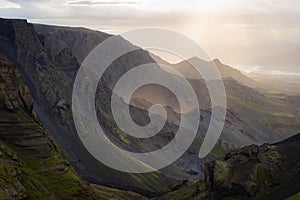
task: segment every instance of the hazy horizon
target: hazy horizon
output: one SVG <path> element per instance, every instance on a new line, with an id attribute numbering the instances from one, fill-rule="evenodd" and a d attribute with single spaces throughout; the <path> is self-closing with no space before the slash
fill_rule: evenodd
<path id="1" fill-rule="evenodd" d="M 226 1 L 216 0 L 190 0 L 186 1 L 172 0 L 159 1 L 155 0 L 135 0 L 131 1 L 117 0 L 108 1 L 104 0 L 53 0 L 49 1 L 43 0 L 30 0 L 26 1 L 16 0 L 0 0 L 0 16 L 7 18 L 26 18 L 29 22 L 70 26 L 79 26 L 115 34 L 138 28 L 151 27 L 160 27 L 174 30 L 188 36 L 202 46 L 212 59 L 219 58 L 222 62 L 245 72 L 278 73 L 300 75 L 300 59 L 298 55 L 300 51 L 300 9 L 300 2 L 295 0 L 282 1 L 274 0 L 237 1 L 233 0 Z"/>

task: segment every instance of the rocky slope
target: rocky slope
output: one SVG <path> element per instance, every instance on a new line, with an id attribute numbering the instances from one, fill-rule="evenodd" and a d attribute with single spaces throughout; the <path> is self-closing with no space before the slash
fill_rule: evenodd
<path id="1" fill-rule="evenodd" d="M 112 189 L 86 183 L 76 174 L 62 155 L 58 148 L 49 137 L 41 125 L 37 116 L 32 112 L 33 102 L 29 90 L 22 82 L 21 77 L 14 65 L 1 59 L 0 64 L 0 159 L 0 199 L 121 199 L 146 199 L 134 193 Z M 282 199 L 294 196 L 299 192 L 300 174 L 300 161 L 298 155 L 300 148 L 300 134 L 273 145 L 266 144 L 259 146 L 254 145 L 230 152 L 223 158 L 207 163 L 205 170 L 205 181 L 186 187 L 184 184 L 177 188 L 185 187 L 160 198 L 161 199 L 222 199 L 226 198 L 235 199 L 271 199 L 278 198 Z"/>
<path id="2" fill-rule="evenodd" d="M 0 61 L 0 199 L 96 199 L 107 199 L 111 198 L 118 199 L 143 199 L 143 197 L 133 193 L 88 184 L 80 178 L 70 166 L 59 149 L 50 138 L 40 123 L 38 118 L 32 110 L 33 102 L 29 90 L 23 83 L 19 73 L 14 65 L 2 59 Z"/>
<path id="3" fill-rule="evenodd" d="M 139 175 L 135 174 L 130 175 L 112 170 L 95 160 L 82 145 L 76 133 L 72 117 L 71 101 L 73 82 L 77 71 L 84 57 L 100 42 L 110 36 L 106 33 L 80 28 L 73 28 L 30 24 L 25 20 L 0 19 L 0 55 L 15 64 L 30 92 L 34 100 L 33 108 L 46 130 L 66 153 L 71 164 L 82 177 L 91 182 L 119 188 L 133 190 L 150 196 L 167 192 L 186 180 L 193 181 L 203 177 L 203 160 L 199 159 L 197 154 L 210 119 L 209 101 L 204 83 L 198 80 L 193 83 L 196 90 L 200 94 L 199 98 L 203 103 L 205 110 L 201 110 L 202 115 L 199 130 L 199 135 L 192 146 L 184 156 L 172 165 L 159 172 Z M 228 150 L 244 145 L 269 141 L 277 141 L 299 130 L 299 114 L 297 106 L 299 101 L 297 97 L 288 99 L 293 100 L 292 107 L 281 99 L 274 98 L 247 87 L 230 78 L 226 83 L 230 95 L 229 112 L 221 139 L 210 156 L 206 158 L 207 160 L 224 155 Z M 172 139 L 177 129 L 178 121 L 178 113 L 174 113 L 174 108 L 168 108 L 170 114 L 170 119 L 160 134 L 149 141 L 138 140 L 127 135 L 118 129 L 112 118 L 109 102 L 112 88 L 120 76 L 133 67 L 145 63 L 154 62 L 148 52 L 141 50 L 137 50 L 121 57 L 112 64 L 100 81 L 96 98 L 97 112 L 100 124 L 105 128 L 111 140 L 120 146 L 137 151 L 148 151 L 161 147 Z M 144 125 L 150 120 L 143 106 L 149 102 L 139 99 L 133 104 L 142 106 L 132 106 L 132 115 Z M 274 107 L 278 112 L 272 113 Z"/>
<path id="4" fill-rule="evenodd" d="M 299 188 L 300 180 L 300 160 L 298 154 L 300 147 L 300 134 L 283 141 L 275 144 L 264 144 L 260 146 L 254 145 L 249 146 L 236 150 L 230 152 L 223 158 L 207 163 L 205 170 L 205 181 L 196 184 L 184 189 L 169 194 L 159 199 L 182 199 L 190 200 L 203 199 L 287 199 L 291 197 L 291 199 L 298 199 L 300 190 Z"/>
<path id="5" fill-rule="evenodd" d="M 199 132 L 203 132 L 209 121 L 206 120 L 211 117 L 204 111 L 209 111 L 211 105 L 208 90 L 204 81 L 198 74 L 189 62 L 191 62 L 195 65 L 210 68 L 216 65 L 222 75 L 226 91 L 227 101 L 227 112 L 226 121 L 221 140 L 237 144 L 245 145 L 254 144 L 261 144 L 265 142 L 275 142 L 287 137 L 291 136 L 300 129 L 300 114 L 298 106 L 295 105 L 300 103 L 300 97 L 281 94 L 276 94 L 270 93 L 262 88 L 258 88 L 258 84 L 237 70 L 223 64 L 218 59 L 211 62 L 205 61 L 195 58 L 176 64 L 170 64 L 165 61 L 159 60 L 155 57 L 159 62 L 169 66 L 177 70 L 186 77 L 187 77 L 191 85 L 196 92 L 198 98 L 199 106 L 203 115 L 203 121 L 200 125 Z M 145 107 L 141 102 L 134 99 L 142 99 L 149 103 L 159 103 L 166 106 L 172 105 L 176 112 L 181 112 L 178 103 L 172 92 L 163 88 L 153 84 L 136 91 L 134 97 L 133 104 L 139 107 Z M 288 100 L 293 98 L 293 102 Z M 189 96 L 184 97 L 189 99 Z"/>
<path id="6" fill-rule="evenodd" d="M 76 133 L 72 117 L 71 104 L 72 89 L 75 76 L 80 64 L 78 60 L 81 59 L 82 52 L 86 53 L 83 57 L 100 42 L 108 36 L 107 34 L 93 31 L 81 28 L 69 28 L 38 25 L 34 26 L 25 20 L 18 20 L 0 19 L 1 30 L 0 31 L 0 54 L 9 61 L 15 64 L 22 77 L 23 81 L 27 85 L 34 100 L 34 110 L 40 118 L 41 122 L 48 132 L 67 154 L 72 166 L 86 179 L 91 182 L 119 188 L 132 190 L 149 195 L 158 194 L 169 191 L 175 185 L 180 184 L 181 180 L 164 175 L 163 173 L 157 172 L 142 175 L 136 174 L 130 175 L 113 170 L 100 163 L 91 156 L 83 146 Z M 152 60 L 145 51 L 136 51 L 119 59 L 113 63 L 112 71 L 105 76 L 104 93 L 97 102 L 99 106 L 100 122 L 105 125 L 115 141 L 121 143 L 122 141 L 121 135 L 114 129 L 115 125 L 109 116 L 105 115 L 109 106 L 104 100 L 110 96 L 110 85 L 129 68 Z M 78 59 L 73 55 L 77 55 Z"/>

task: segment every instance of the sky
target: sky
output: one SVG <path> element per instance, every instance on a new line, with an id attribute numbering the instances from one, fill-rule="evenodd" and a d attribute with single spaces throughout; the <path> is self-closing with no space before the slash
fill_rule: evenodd
<path id="1" fill-rule="evenodd" d="M 8 18 L 26 18 L 29 22 L 73 26 L 80 26 L 115 34 L 138 28 L 157 27 L 172 29 L 189 37 L 203 47 L 211 58 L 219 58 L 222 62 L 246 71 L 265 71 L 278 73 L 282 72 L 300 74 L 300 0 L 294 0 L 180 0 L 22 0 L 0 0 L 0 16 Z"/>

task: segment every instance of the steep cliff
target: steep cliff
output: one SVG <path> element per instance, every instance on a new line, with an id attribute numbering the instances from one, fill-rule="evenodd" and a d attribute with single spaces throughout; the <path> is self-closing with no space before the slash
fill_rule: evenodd
<path id="1" fill-rule="evenodd" d="M 107 38 L 107 34 L 93 31 L 81 28 L 68 28 L 62 27 L 34 25 L 29 23 L 25 20 L 20 20 L 0 19 L 1 28 L 0 33 L 0 54 L 9 61 L 15 64 L 24 82 L 28 87 L 34 100 L 33 108 L 45 128 L 67 155 L 71 164 L 76 170 L 80 174 L 87 180 L 91 182 L 124 189 L 128 189 L 151 195 L 169 191 L 172 187 L 180 182 L 176 178 L 168 177 L 162 173 L 158 172 L 143 174 L 133 174 L 121 173 L 115 170 L 109 168 L 100 163 L 88 153 L 77 136 L 72 117 L 71 104 L 72 88 L 76 73 L 80 65 L 78 59 L 82 59 L 92 49 L 100 42 Z M 109 105 L 103 99 L 109 98 L 111 91 L 110 87 L 113 82 L 108 80 L 115 80 L 127 70 L 133 66 L 147 62 L 152 59 L 143 51 L 136 51 L 115 61 L 111 70 L 112 73 L 107 73 L 105 80 L 104 89 L 105 94 L 97 100 L 97 104 L 102 106 L 99 110 L 105 110 Z M 104 116 L 100 113 L 100 122 L 110 128 L 114 128 L 112 118 Z M 117 142 L 121 143 L 120 135 L 115 131 L 109 129 L 110 135 Z"/>
<path id="2" fill-rule="evenodd" d="M 84 181 L 78 176 L 64 157 L 59 149 L 49 137 L 49 136 L 41 124 L 38 118 L 32 110 L 33 102 L 29 90 L 23 83 L 19 73 L 14 65 L 0 58 L 0 199 L 106 199 L 110 198 L 123 199 L 142 199 L 144 198 L 136 194 L 124 191 L 120 191 L 99 186 L 91 185 Z"/>

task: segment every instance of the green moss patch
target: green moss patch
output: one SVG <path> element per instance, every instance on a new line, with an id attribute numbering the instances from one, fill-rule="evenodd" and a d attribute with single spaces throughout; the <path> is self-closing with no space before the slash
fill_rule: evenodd
<path id="1" fill-rule="evenodd" d="M 257 180 L 259 184 L 260 184 L 266 181 L 268 177 L 268 173 L 267 169 L 261 166 L 258 166 L 257 171 Z"/>
<path id="2" fill-rule="evenodd" d="M 214 177 L 216 181 L 224 182 L 227 182 L 230 178 L 230 171 L 229 167 L 226 162 L 223 162 L 218 160 L 215 162 Z"/>

